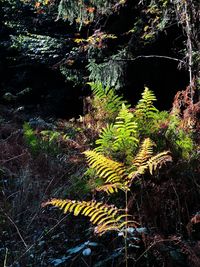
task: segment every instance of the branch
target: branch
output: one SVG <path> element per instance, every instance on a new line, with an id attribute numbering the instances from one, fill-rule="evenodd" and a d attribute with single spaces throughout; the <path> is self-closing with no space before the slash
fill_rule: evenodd
<path id="1" fill-rule="evenodd" d="M 15 223 L 10 216 L 3 211 L 4 214 L 11 223 L 12 223 L 16 230 L 19 236 L 23 243 L 26 248 L 28 247 L 26 243 L 19 230 L 19 229 Z"/>

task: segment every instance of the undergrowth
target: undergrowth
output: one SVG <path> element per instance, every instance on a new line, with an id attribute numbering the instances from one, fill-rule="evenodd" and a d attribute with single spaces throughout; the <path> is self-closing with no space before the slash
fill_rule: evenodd
<path id="1" fill-rule="evenodd" d="M 3 252 L 1 259 L 5 258 L 6 248 L 8 248 L 8 262 L 16 265 L 18 261 L 26 266 L 27 261 L 34 266 L 45 266 L 42 262 L 52 265 L 58 262 L 65 264 L 75 264 L 82 266 L 82 256 L 89 266 L 93 266 L 97 254 L 99 266 L 113 262 L 117 266 L 124 265 L 124 253 L 130 265 L 133 257 L 146 267 L 146 261 L 142 255 L 147 247 L 157 242 L 148 253 L 148 264 L 161 263 L 165 256 L 159 254 L 163 247 L 167 250 L 171 245 L 176 253 L 181 250 L 180 257 L 186 255 L 191 247 L 189 242 L 186 247 L 184 239 L 189 237 L 196 238 L 196 221 L 191 219 L 199 209 L 196 204 L 199 200 L 198 176 L 199 172 L 197 151 L 193 132 L 186 127 L 179 113 L 174 112 L 159 111 L 154 105 L 156 98 L 153 92 L 146 87 L 140 101 L 132 108 L 118 96 L 113 89 L 108 88 L 104 91 L 104 87 L 98 83 L 101 93 L 93 91 L 90 113 L 79 119 L 68 122 L 64 120 L 56 122 L 54 130 L 35 128 L 24 122 L 23 131 L 16 130 L 16 125 L 10 128 L 6 122 L 0 133 L 2 137 L 0 144 L 1 180 L 1 219 L 0 224 L 6 230 L 0 234 L 4 244 Z M 49 208 L 45 209 L 40 208 L 41 203 L 51 204 L 59 207 L 65 212 L 89 217 L 96 228 L 91 227 L 82 217 L 71 217 L 67 214 L 62 214 Z M 91 232 L 95 229 L 96 234 L 106 234 L 97 239 Z M 16 244 L 10 244 L 11 232 Z M 167 237 L 167 241 L 158 233 L 162 233 Z M 174 163 L 168 163 L 172 157 Z M 110 233 L 111 229 L 118 233 Z M 108 240 L 113 244 L 108 246 Z M 197 256 L 192 249 L 193 255 Z M 88 253 L 89 257 L 83 256 Z M 33 260 L 32 254 L 36 255 Z"/>

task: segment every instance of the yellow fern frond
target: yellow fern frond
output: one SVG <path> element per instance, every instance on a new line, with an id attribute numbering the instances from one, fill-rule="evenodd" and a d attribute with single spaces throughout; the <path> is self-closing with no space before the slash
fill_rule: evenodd
<path id="1" fill-rule="evenodd" d="M 155 146 L 155 144 L 150 138 L 146 138 L 143 142 L 140 149 L 138 153 L 134 159 L 133 162 L 134 166 L 138 167 L 143 165 L 146 164 L 147 160 L 153 155 L 153 146 Z"/>
<path id="2" fill-rule="evenodd" d="M 119 182 L 125 175 L 125 168 L 123 164 L 110 159 L 99 153 L 94 151 L 85 151 L 84 154 L 86 155 L 89 166 L 96 170 L 97 174 L 102 178 L 106 180 L 105 182 L 108 183 L 112 183 Z"/>
<path id="3" fill-rule="evenodd" d="M 142 142 L 141 148 L 133 161 L 133 171 L 130 172 L 128 176 L 129 181 L 127 185 L 131 185 L 130 184 L 133 180 L 134 179 L 144 174 L 147 169 L 149 169 L 150 174 L 152 175 L 154 170 L 155 171 L 158 167 L 159 168 L 165 163 L 172 160 L 171 156 L 169 155 L 169 151 L 165 151 L 153 156 L 153 146 L 155 145 L 151 139 L 147 138 Z"/>
<path id="4" fill-rule="evenodd" d="M 115 183 L 105 184 L 105 185 L 97 187 L 96 190 L 97 191 L 103 191 L 107 193 L 108 194 L 110 194 L 118 192 L 119 189 L 123 191 L 130 190 L 124 183 L 117 182 Z"/>
<path id="5" fill-rule="evenodd" d="M 103 224 L 104 225 L 98 225 L 95 227 L 95 231 L 94 232 L 100 235 L 101 235 L 108 231 L 121 231 L 124 229 L 122 228 L 130 227 L 134 227 L 134 228 L 138 226 L 139 225 L 136 221 L 130 220 L 125 220 L 121 223 L 112 223 L 111 221 L 111 223 L 107 225 Z M 126 214 L 125 217 L 126 218 L 127 218 Z"/>
<path id="6" fill-rule="evenodd" d="M 126 219 L 132 216 L 127 214 L 122 214 L 122 210 L 116 208 L 115 206 L 111 205 L 104 204 L 101 202 L 91 201 L 85 202 L 87 201 L 78 201 L 66 199 L 66 200 L 57 199 L 53 199 L 43 204 L 43 207 L 50 205 L 57 207 L 62 210 L 66 213 L 68 212 L 71 213 L 76 216 L 81 215 L 83 215 L 89 217 L 92 224 L 97 224 L 97 227 L 95 228 L 95 232 L 100 235 L 104 233 L 109 230 L 113 230 L 120 231 L 122 227 L 123 226 L 127 225 L 127 227 L 130 222 L 135 224 L 137 223 L 133 221 L 129 221 Z"/>
<path id="7" fill-rule="evenodd" d="M 144 174 L 145 174 L 145 172 L 148 168 L 148 164 L 144 164 L 144 165 L 139 166 L 133 171 L 129 173 L 128 178 L 129 180 L 127 181 L 127 185 L 130 186 L 133 180 L 138 177 Z"/>
<path id="8" fill-rule="evenodd" d="M 159 153 L 156 155 L 150 158 L 147 163 L 148 165 L 149 170 L 151 175 L 154 173 L 152 172 L 159 168 L 164 164 L 167 162 L 172 161 L 172 157 L 170 156 L 169 151 L 166 151 Z"/>

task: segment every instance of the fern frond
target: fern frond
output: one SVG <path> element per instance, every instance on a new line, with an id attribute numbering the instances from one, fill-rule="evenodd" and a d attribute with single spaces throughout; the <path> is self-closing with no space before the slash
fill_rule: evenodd
<path id="1" fill-rule="evenodd" d="M 142 94 L 142 98 L 141 98 L 136 106 L 136 110 L 135 112 L 136 116 L 143 117 L 145 119 L 153 118 L 155 113 L 156 113 L 159 111 L 154 107 L 153 102 L 157 100 L 153 92 L 146 87 L 143 93 Z"/>
<path id="2" fill-rule="evenodd" d="M 114 137 L 114 125 L 112 124 L 108 125 L 104 128 L 103 128 L 99 136 L 99 138 L 96 142 L 96 144 L 99 146 L 94 150 L 97 152 L 106 153 L 104 152 L 108 153 L 111 148 L 112 144 L 112 141 Z"/>
<path id="3" fill-rule="evenodd" d="M 108 92 L 109 88 L 107 86 L 104 90 L 104 87 L 102 83 L 101 82 L 93 83 L 95 82 L 91 82 L 87 83 L 89 84 L 93 93 L 93 94 L 101 99 L 105 97 L 107 92 Z"/>
<path id="4" fill-rule="evenodd" d="M 119 189 L 123 191 L 127 191 L 130 190 L 129 187 L 124 184 L 125 183 L 115 182 L 117 183 L 112 183 L 106 184 L 102 186 L 97 187 L 96 190 L 97 191 L 103 191 L 107 193 L 108 194 L 117 193 Z"/>
<path id="5" fill-rule="evenodd" d="M 98 234 L 102 234 L 109 230 L 114 230 L 119 231 L 122 227 L 122 225 L 127 225 L 131 222 L 132 223 L 133 221 L 127 221 L 127 218 L 131 216 L 127 214 L 121 214 L 121 210 L 112 205 L 103 204 L 102 202 L 91 201 L 85 202 L 87 201 L 78 201 L 66 199 L 66 200 L 57 199 L 53 199 L 43 204 L 43 207 L 50 205 L 54 206 L 60 209 L 65 213 L 69 212 L 73 214 L 74 216 L 83 215 L 90 218 L 90 222 L 93 224 L 97 224 L 97 228 L 95 228 L 95 232 Z M 125 222 L 122 218 L 126 218 Z"/>
<path id="6" fill-rule="evenodd" d="M 114 113 L 119 111 L 123 103 L 126 103 L 126 101 L 124 101 L 122 97 L 117 95 L 114 89 L 109 87 L 109 86 L 104 87 L 102 83 L 100 82 L 95 82 L 97 83 L 91 82 L 87 83 L 91 86 L 91 89 L 95 97 L 99 98 L 99 99 L 104 106 L 104 109 L 108 112 L 112 112 Z"/>
<path id="7" fill-rule="evenodd" d="M 165 151 L 157 154 L 158 155 L 153 155 L 153 146 L 155 146 L 154 142 L 151 139 L 147 138 L 142 142 L 141 148 L 136 156 L 133 161 L 133 166 L 134 167 L 130 168 L 134 170 L 129 173 L 128 177 L 131 181 L 131 183 L 133 179 L 142 175 L 146 172 L 148 168 L 151 175 L 152 175 L 154 170 L 155 171 L 158 167 L 159 168 L 165 163 L 172 160 L 171 156 L 169 155 L 169 151 Z"/>
<path id="8" fill-rule="evenodd" d="M 148 169 L 148 165 L 146 164 L 139 166 L 129 173 L 128 177 L 129 181 L 127 181 L 127 185 L 130 187 L 131 184 L 134 179 L 140 176 L 145 174 L 146 170 Z"/>
<path id="9" fill-rule="evenodd" d="M 137 167 L 143 166 L 147 161 L 153 154 L 153 146 L 155 146 L 155 144 L 150 138 L 146 138 L 143 142 L 141 146 L 139 151 L 135 157 L 133 161 L 133 165 Z"/>
<path id="10" fill-rule="evenodd" d="M 137 123 L 133 121 L 133 115 L 127 108 L 123 103 L 122 106 L 122 107 L 117 118 L 114 126 L 116 129 L 117 133 L 115 137 L 116 139 L 114 143 L 116 149 L 118 150 L 129 149 L 131 145 L 131 147 L 136 147 L 138 143 L 138 139 L 137 137 L 138 133 L 137 128 Z"/>
<path id="11" fill-rule="evenodd" d="M 95 233 L 96 233 L 101 235 L 108 231 L 121 231 L 125 228 L 132 227 L 136 228 L 139 224 L 135 221 L 131 220 L 126 220 L 121 223 L 113 224 L 112 223 L 109 225 L 99 225 L 95 227 Z M 125 215 L 122 217 L 130 217 L 126 215 Z"/>
<path id="12" fill-rule="evenodd" d="M 125 175 L 125 168 L 123 164 L 110 159 L 97 152 L 93 151 L 85 151 L 84 153 L 87 158 L 88 163 L 90 167 L 94 169 L 100 177 L 101 178 L 106 179 L 105 183 L 110 183 L 119 182 Z"/>
<path id="13" fill-rule="evenodd" d="M 152 172 L 156 170 L 156 169 L 161 167 L 161 166 L 167 162 L 172 161 L 172 157 L 169 155 L 169 151 L 166 151 L 159 153 L 156 155 L 150 158 L 147 163 L 151 176 L 154 173 Z"/>

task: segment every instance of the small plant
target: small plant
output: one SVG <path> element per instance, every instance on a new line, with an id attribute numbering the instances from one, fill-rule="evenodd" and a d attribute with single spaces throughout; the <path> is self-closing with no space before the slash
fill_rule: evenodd
<path id="1" fill-rule="evenodd" d="M 194 142 L 193 142 L 191 134 L 186 132 L 181 126 L 181 120 L 178 115 L 178 114 L 175 113 L 170 116 L 170 119 L 167 131 L 166 131 L 165 135 L 167 139 L 171 144 L 172 148 L 176 154 L 181 155 L 182 158 L 184 159 L 188 159 L 192 156 L 194 149 Z"/>
<path id="2" fill-rule="evenodd" d="M 102 83 L 98 82 L 99 83 L 95 83 L 91 82 L 92 83 L 87 83 L 91 86 L 92 94 L 93 92 L 92 106 L 94 110 L 94 115 L 97 120 L 100 120 L 106 122 L 112 122 L 116 117 L 123 103 L 126 103 L 121 96 L 118 96 L 113 88 L 111 88 L 108 86 L 104 87 Z"/>
<path id="3" fill-rule="evenodd" d="M 131 215 L 128 214 L 128 192 L 134 180 L 142 175 L 148 170 L 151 174 L 163 164 L 171 160 L 168 150 L 154 155 L 153 150 L 154 143 L 149 138 L 145 139 L 139 147 L 138 153 L 134 153 L 139 142 L 139 135 L 136 122 L 132 121 L 133 115 L 123 103 L 120 111 L 113 126 L 108 126 L 103 131 L 104 135 L 107 130 L 112 140 L 114 137 L 113 149 L 122 154 L 125 155 L 125 159 L 120 162 L 113 159 L 111 155 L 107 156 L 104 155 L 106 144 L 106 138 L 101 136 L 99 144 L 101 147 L 100 152 L 93 150 L 84 151 L 90 169 L 94 170 L 94 174 L 102 180 L 102 184 L 96 187 L 95 190 L 105 192 L 109 194 L 115 193 L 121 190 L 125 193 L 125 209 L 119 209 L 112 205 L 108 205 L 101 202 L 97 202 L 93 200 L 88 202 L 84 201 L 53 199 L 43 204 L 43 206 L 52 205 L 61 209 L 66 213 L 68 212 L 74 214 L 75 216 L 82 215 L 89 217 L 91 223 L 97 225 L 94 232 L 100 235 L 112 230 L 120 232 L 123 234 L 125 242 L 125 252 L 126 266 L 128 266 L 127 253 L 127 239 L 128 233 L 127 229 L 130 227 L 137 227 L 138 223 L 133 220 Z"/>
<path id="4" fill-rule="evenodd" d="M 68 136 L 64 134 L 61 132 L 50 130 L 44 130 L 37 133 L 33 130 L 29 124 L 30 123 L 24 123 L 23 127 L 25 140 L 31 151 L 34 155 L 40 152 L 43 152 L 54 155 L 59 153 L 60 144 L 68 139 Z"/>
<path id="5" fill-rule="evenodd" d="M 137 124 L 134 120 L 134 116 L 123 103 L 118 115 L 115 120 L 114 124 L 107 125 L 105 128 L 103 128 L 100 134 L 100 138 L 96 142 L 97 146 L 96 151 L 105 153 L 107 155 L 111 155 L 115 158 L 117 158 L 123 161 L 130 161 L 139 141 L 138 138 L 138 129 Z"/>
<path id="6" fill-rule="evenodd" d="M 157 100 L 153 92 L 146 87 L 143 93 L 142 94 L 142 98 L 141 98 L 136 106 L 134 113 L 135 120 L 138 124 L 138 126 L 141 132 L 141 134 L 145 135 L 149 135 L 154 127 L 156 120 L 157 115 L 158 117 L 159 111 L 155 108 L 154 103 Z"/>
<path id="7" fill-rule="evenodd" d="M 30 148 L 32 153 L 34 154 L 38 152 L 40 147 L 40 143 L 34 131 L 29 124 L 29 123 L 25 122 L 27 123 L 24 123 L 23 128 L 24 135 L 26 143 L 27 143 Z"/>

